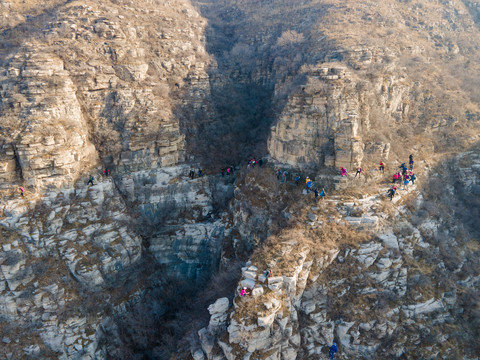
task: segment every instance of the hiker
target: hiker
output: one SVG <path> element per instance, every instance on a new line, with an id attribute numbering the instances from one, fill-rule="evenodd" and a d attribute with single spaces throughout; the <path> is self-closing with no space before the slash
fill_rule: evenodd
<path id="1" fill-rule="evenodd" d="M 19 187 L 19 190 L 22 197 L 24 197 L 24 195 L 25 189 L 23 187 Z"/>
<path id="2" fill-rule="evenodd" d="M 226 172 L 227 176 L 229 176 L 230 175 L 232 170 L 231 167 L 227 167 Z"/>
<path id="3" fill-rule="evenodd" d="M 282 173 L 280 169 L 277 169 L 277 180 L 280 180 L 281 178 Z"/>
<path id="4" fill-rule="evenodd" d="M 314 191 L 315 197 L 315 201 L 318 201 L 319 192 L 318 188 L 315 188 Z"/>
<path id="5" fill-rule="evenodd" d="M 336 343 L 334 342 L 332 346 L 329 349 L 329 357 L 330 359 L 334 359 L 334 356 L 337 351 L 338 351 Z"/>
<path id="6" fill-rule="evenodd" d="M 357 167 L 355 177 L 356 178 L 358 174 L 360 178 L 361 176 L 361 174 L 363 170 L 361 167 Z"/>
<path id="7" fill-rule="evenodd" d="M 200 167 L 198 170 L 198 177 L 202 177 L 203 175 L 203 171 Z"/>
<path id="8" fill-rule="evenodd" d="M 402 169 L 402 174 L 406 173 L 407 169 L 406 165 L 404 164 L 406 163 L 403 163 L 398 167 Z"/>
<path id="9" fill-rule="evenodd" d="M 297 187 L 299 185 L 300 177 L 298 174 L 295 176 L 295 183 Z"/>
<path id="10" fill-rule="evenodd" d="M 110 169 L 106 168 L 104 170 L 104 174 L 107 178 L 109 175 L 109 170 Z"/>
<path id="11" fill-rule="evenodd" d="M 93 185 L 94 177 L 91 175 L 90 175 L 87 185 L 92 185 L 93 187 L 94 183 Z"/>
<path id="12" fill-rule="evenodd" d="M 411 160 L 409 162 L 409 169 L 412 170 L 413 170 L 414 166 L 414 162 L 415 161 Z"/>
<path id="13" fill-rule="evenodd" d="M 241 298 L 242 297 L 249 295 L 250 293 L 248 292 L 246 287 L 242 287 L 240 294 Z"/>
<path id="14" fill-rule="evenodd" d="M 385 169 L 384 164 L 382 161 L 380 161 L 379 166 L 379 170 L 383 172 L 381 173 L 384 173 L 384 167 Z"/>
<path id="15" fill-rule="evenodd" d="M 409 160 L 412 164 L 413 162 L 413 156 L 411 153 L 409 156 Z"/>
<path id="16" fill-rule="evenodd" d="M 268 269 L 264 271 L 264 273 L 265 279 L 266 279 L 271 276 L 272 272 L 270 269 Z"/>
<path id="17" fill-rule="evenodd" d="M 341 176 L 347 176 L 347 170 L 343 167 L 341 167 Z"/>
<path id="18" fill-rule="evenodd" d="M 320 197 L 323 199 L 326 195 L 324 188 L 322 188 L 322 190 L 320 192 Z"/>
<path id="19" fill-rule="evenodd" d="M 392 183 L 395 184 L 396 182 L 397 179 L 398 181 L 398 174 L 395 173 L 395 175 L 394 173 L 392 177 L 393 179 Z"/>
<path id="20" fill-rule="evenodd" d="M 394 196 L 396 191 L 396 188 L 393 184 L 392 186 L 388 191 L 387 193 L 391 201 L 392 201 L 392 200 Z"/>
<path id="21" fill-rule="evenodd" d="M 407 190 L 407 186 L 409 185 L 409 182 L 408 178 L 409 177 L 405 178 L 404 183 L 404 190 Z"/>
<path id="22" fill-rule="evenodd" d="M 306 179 L 306 186 L 307 192 L 309 192 L 312 185 L 312 182 L 310 178 L 308 176 Z"/>
<path id="23" fill-rule="evenodd" d="M 413 186 L 414 184 L 414 180 L 415 182 L 416 178 L 415 174 L 412 174 L 410 177 L 410 179 L 412 183 Z"/>

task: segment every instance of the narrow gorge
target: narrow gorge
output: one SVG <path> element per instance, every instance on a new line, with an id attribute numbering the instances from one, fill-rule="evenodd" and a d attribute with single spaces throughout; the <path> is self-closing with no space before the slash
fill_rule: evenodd
<path id="1" fill-rule="evenodd" d="M 480 259 L 478 218 L 480 214 L 480 3 L 472 0 L 389 0 L 385 2 L 333 0 L 204 0 L 108 0 L 100 3 L 89 0 L 48 0 L 40 4 L 26 0 L 0 0 L 0 357 L 7 359 L 140 359 L 247 360 L 328 359 L 328 348 L 336 341 L 339 359 L 478 359 L 480 355 Z M 416 183 L 398 187 L 391 202 L 386 194 L 401 163 L 407 163 L 412 154 Z M 316 189 L 325 189 L 326 197 L 318 199 L 304 187 L 308 176 Z M 384 173 L 377 168 L 380 160 L 386 164 Z M 340 176 L 341 167 L 348 169 L 348 176 Z M 250 295 L 239 296 L 244 287 Z"/>

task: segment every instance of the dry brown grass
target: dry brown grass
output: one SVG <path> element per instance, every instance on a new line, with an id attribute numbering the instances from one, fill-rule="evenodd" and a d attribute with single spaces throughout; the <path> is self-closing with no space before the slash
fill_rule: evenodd
<path id="1" fill-rule="evenodd" d="M 274 276 L 278 273 L 287 276 L 293 270 L 299 259 L 299 254 L 303 252 L 308 254 L 308 259 L 316 259 L 328 255 L 329 251 L 333 249 L 344 249 L 348 247 L 354 248 L 360 244 L 371 240 L 371 234 L 357 231 L 349 225 L 339 224 L 333 221 L 329 221 L 329 217 L 336 215 L 336 210 L 328 203 L 318 204 L 321 210 L 317 213 L 320 221 L 324 221 L 322 225 L 314 229 L 306 224 L 307 214 L 312 211 L 304 206 L 297 214 L 297 223 L 275 235 L 268 238 L 262 246 L 255 250 L 251 257 L 252 263 L 260 269 L 271 268 Z"/>

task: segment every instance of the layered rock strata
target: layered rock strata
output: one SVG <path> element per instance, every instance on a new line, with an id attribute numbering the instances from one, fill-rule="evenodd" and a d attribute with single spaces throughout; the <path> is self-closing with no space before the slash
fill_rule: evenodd
<path id="1" fill-rule="evenodd" d="M 477 347 L 456 337 L 456 331 L 464 328 L 466 338 L 474 335 L 461 314 L 472 306 L 465 298 L 459 299 L 460 294 L 472 291 L 471 287 L 478 283 L 478 275 L 462 273 L 478 251 L 468 236 L 464 237 L 450 228 L 448 219 L 438 220 L 437 213 L 424 214 L 431 194 L 419 194 L 417 188 L 411 187 L 407 190 L 399 190 L 393 206 L 389 210 L 383 196 L 375 195 L 361 199 L 352 198 L 347 201 L 345 195 L 331 197 L 318 206 L 311 206 L 299 220 L 305 224 L 282 234 L 263 251 L 259 251 L 243 269 L 238 291 L 245 286 L 251 294 L 243 297 L 235 295 L 232 307 L 212 305 L 210 313 L 215 324 L 198 331 L 202 351 L 194 347 L 192 353 L 195 359 L 299 359 L 326 358 L 329 346 L 336 340 L 340 350 L 338 357 L 342 359 L 382 358 L 397 358 L 403 356 L 420 356 L 427 359 L 473 358 Z M 457 166 L 458 180 L 455 187 L 448 186 L 451 196 L 462 197 L 465 191 L 474 191 L 478 185 L 478 150 L 457 156 L 451 163 L 431 171 L 432 183 L 428 183 L 427 190 L 444 172 L 444 167 Z M 337 237 L 341 224 L 356 230 Z M 451 208 L 452 212 L 461 216 L 461 209 Z M 417 216 L 427 216 L 421 221 L 413 222 Z M 417 211 L 407 205 L 416 202 Z M 460 164 L 473 164 L 468 170 Z M 442 249 L 450 249 L 448 255 Z"/>
<path id="2" fill-rule="evenodd" d="M 388 160 L 391 143 L 375 140 L 372 136 L 373 130 L 378 136 L 383 130 L 378 128 L 380 121 L 385 130 L 397 123 L 405 121 L 408 115 L 408 96 L 409 88 L 401 74 L 386 73 L 370 82 L 366 81 L 365 73 L 339 65 L 324 63 L 311 68 L 305 73 L 306 83 L 300 86 L 298 92 L 291 95 L 270 135 L 269 150 L 272 158 L 291 166 L 306 169 L 317 169 L 324 166 L 344 167 L 350 169 L 360 166 L 365 155 L 369 161 L 379 159 Z M 359 70 L 374 61 L 372 57 L 360 56 L 357 62 Z M 363 50 L 371 55 L 372 51 Z M 380 113 L 382 118 L 378 119 Z"/>
<path id="3" fill-rule="evenodd" d="M 17 26 L 26 40 L 9 50 L 9 41 L 13 41 L 13 29 L 6 27 L 3 36 L 7 53 L 1 60 L 5 70 L 0 73 L 1 92 L 0 112 L 3 122 L 1 137 L 3 145 L 10 150 L 1 157 L 3 178 L 12 180 L 20 178 L 33 187 L 41 189 L 51 186 L 71 185 L 85 168 L 97 163 L 98 152 L 103 161 L 120 172 L 141 170 L 174 165 L 184 160 L 184 137 L 180 132 L 179 118 L 174 115 L 181 103 L 181 94 L 188 91 L 190 102 L 202 101 L 208 90 L 203 84 L 209 79 L 204 68 L 208 58 L 204 50 L 203 37 L 205 22 L 187 2 L 179 1 L 176 5 L 146 2 L 135 8 L 128 2 L 121 5 L 112 3 L 103 4 L 70 2 L 32 20 L 29 25 Z M 156 23 L 157 27 L 147 29 L 143 24 Z M 10 154 L 13 149 L 16 162 L 14 167 Z M 10 8 L 2 8 L 4 12 L 12 12 Z"/>
<path id="4" fill-rule="evenodd" d="M 13 1 L 10 5 L 0 4 L 0 18 L 9 20 L 0 24 L 2 45 L 0 55 L 0 173 L 2 201 L 0 213 L 1 271 L 0 277 L 2 338 L 1 356 L 5 358 L 41 357 L 72 358 L 102 358 L 107 353 L 101 342 L 110 312 L 123 312 L 128 302 L 142 296 L 142 282 L 135 278 L 149 254 L 172 275 L 194 280 L 208 275 L 219 261 L 225 226 L 216 210 L 215 201 L 224 203 L 233 194 L 231 184 L 208 177 L 187 181 L 188 166 L 179 164 L 185 160 L 185 139 L 176 113 L 187 102 L 201 106 L 208 94 L 207 57 L 203 35 L 205 22 L 188 2 L 89 2 L 47 3 L 43 9 L 26 6 L 33 15 L 23 16 L 20 5 Z M 110 169 L 110 177 L 102 176 L 99 163 Z M 89 174 L 95 177 L 93 185 L 86 185 Z M 18 190 L 20 185 L 26 189 L 23 197 Z"/>
<path id="5" fill-rule="evenodd" d="M 28 353 L 22 350 L 28 345 L 32 347 L 32 355 L 59 354 L 66 358 L 75 357 L 82 353 L 93 357 L 95 353 L 101 354 L 103 350 L 98 344 L 103 332 L 97 332 L 101 323 L 106 319 L 105 308 L 116 307 L 136 296 L 142 296 L 137 291 L 143 284 L 128 285 L 129 291 L 117 293 L 113 284 L 136 271 L 134 267 L 142 262 L 142 252 L 147 251 L 154 256 L 157 262 L 166 266 L 166 273 L 194 280 L 208 275 L 220 260 L 221 244 L 225 235 L 225 222 L 213 215 L 212 192 L 216 191 L 220 202 L 223 195 L 227 199 L 233 191 L 232 186 L 208 177 L 187 181 L 187 166 L 156 171 L 136 173 L 119 186 L 113 177 L 98 177 L 92 186 L 80 181 L 75 187 L 49 193 L 42 197 L 37 197 L 27 191 L 24 198 L 4 193 L 5 202 L 1 208 L 0 224 L 2 252 L 0 258 L 0 291 L 2 299 L 0 310 L 2 318 L 15 325 L 5 328 L 3 335 L 10 343 L 1 349 L 4 356 L 21 357 Z M 36 341 L 26 336 L 18 343 L 8 336 L 8 332 L 19 331 L 27 334 L 25 327 L 32 322 L 37 325 L 28 330 L 40 337 Z M 127 183 L 134 184 L 136 204 L 142 213 L 138 214 L 128 199 Z M 101 303 L 93 304 L 80 292 L 84 289 L 93 297 L 101 296 Z M 139 234 L 149 240 L 146 249 Z M 98 313 L 93 319 L 84 309 Z"/>

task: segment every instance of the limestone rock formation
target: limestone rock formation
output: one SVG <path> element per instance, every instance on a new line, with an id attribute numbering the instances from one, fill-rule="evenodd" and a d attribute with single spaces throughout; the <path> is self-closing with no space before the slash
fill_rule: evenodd
<path id="1" fill-rule="evenodd" d="M 326 0 L 309 2 L 236 0 L 191 2 L 186 0 L 43 1 L 0 1 L 0 357 L 9 359 L 34 358 L 84 359 L 153 357 L 167 358 L 178 349 L 181 359 L 322 359 L 332 340 L 338 340 L 341 359 L 419 357 L 427 359 L 476 358 L 480 350 L 475 340 L 478 336 L 478 236 L 479 150 L 471 145 L 478 142 L 479 100 L 477 71 L 480 45 L 478 7 L 475 1 L 368 1 Z M 191 298 L 209 286 L 219 288 L 214 270 L 235 271 L 235 262 L 247 259 L 236 288 L 248 287 L 250 295 L 242 297 L 226 288 L 208 308 L 209 320 L 202 319 L 204 313 L 179 317 L 171 312 L 181 299 L 194 311 L 200 300 Z M 391 171 L 414 152 L 420 182 L 403 190 L 390 202 L 384 196 L 391 178 L 370 165 L 388 157 Z M 307 174 L 329 194 L 323 203 L 313 204 L 309 191 L 276 181 L 272 166 L 276 165 Z M 359 179 L 336 177 L 324 167 L 353 167 L 362 165 L 370 170 Z M 264 155 L 264 166 L 244 168 L 246 158 Z M 219 167 L 236 165 L 234 176 L 218 176 Z M 187 177 L 190 170 L 206 167 L 204 176 Z M 201 328 L 180 342 L 184 333 L 201 322 Z M 165 335 L 156 329 L 173 319 Z"/>
<path id="2" fill-rule="evenodd" d="M 169 270 L 164 273 L 193 280 L 208 275 L 219 261 L 225 225 L 214 211 L 213 201 L 225 202 L 233 193 L 231 184 L 207 176 L 187 182 L 188 165 L 184 165 L 184 136 L 180 132 L 180 121 L 176 113 L 185 101 L 202 103 L 208 79 L 205 68 L 209 60 L 204 48 L 203 34 L 205 22 L 188 2 L 84 2 L 46 2 L 42 7 L 14 1 L 0 4 L 1 51 L 0 56 L 0 190 L 3 198 L 0 207 L 1 270 L 0 277 L 2 336 L 1 358 L 91 358 L 104 357 L 107 351 L 102 338 L 118 313 L 124 313 L 129 303 L 135 303 L 142 295 L 142 286 L 148 286 L 148 279 L 138 280 L 146 260 L 145 251 Z M 110 169 L 110 176 L 102 176 L 100 164 Z M 95 177 L 93 185 L 86 185 L 89 174 Z M 21 185 L 26 189 L 24 196 L 17 190 Z"/>
<path id="3" fill-rule="evenodd" d="M 342 359 L 385 358 L 397 358 L 414 354 L 423 358 L 475 358 L 476 348 L 455 337 L 455 331 L 464 328 L 469 339 L 473 334 L 460 314 L 464 311 L 458 300 L 458 294 L 467 291 L 479 279 L 461 273 L 463 257 L 470 258 L 478 249 L 466 249 L 471 245 L 468 237 L 456 239 L 448 223 L 433 219 L 438 215 L 423 213 L 428 201 L 413 188 L 400 191 L 391 216 L 379 205 L 387 199 L 380 195 L 340 202 L 337 197 L 330 197 L 321 204 L 312 207 L 303 216 L 306 221 L 299 221 L 295 231 L 288 231 L 267 241 L 268 246 L 257 251 L 243 269 L 239 286 L 251 289 L 251 295 L 240 297 L 237 291 L 226 322 L 222 324 L 223 332 L 213 332 L 208 328 L 200 330 L 201 348 L 206 359 L 249 359 L 253 358 L 284 359 L 326 358 L 329 346 L 336 340 L 340 350 L 338 357 Z M 465 153 L 431 171 L 432 177 L 441 176 L 447 168 L 465 163 L 472 164 L 469 168 L 455 168 L 459 177 L 451 180 L 457 185 L 448 196 L 462 197 L 465 191 L 471 191 L 479 182 L 478 149 Z M 361 226 L 363 218 L 377 218 L 375 228 Z M 442 247 L 458 247 L 459 256 L 442 252 Z M 413 197 L 417 203 L 415 211 L 403 205 Z M 422 222 L 411 223 L 416 216 L 427 216 Z M 273 273 L 267 278 L 264 269 L 270 269 Z M 360 222 L 351 221 L 353 212 Z M 437 237 L 446 230 L 448 237 Z M 355 227 L 355 233 L 348 233 L 350 227 Z M 425 256 L 425 252 L 430 252 L 432 257 Z M 423 282 L 430 276 L 432 281 Z M 432 187 L 435 180 L 426 187 Z M 436 268 L 428 270 L 424 266 Z"/>
<path id="4" fill-rule="evenodd" d="M 3 133 L 4 139 L 16 139 L 14 144 L 9 143 L 10 153 L 13 149 L 18 164 L 8 166 L 4 169 L 3 176 L 10 181 L 17 180 L 16 174 L 17 166 L 20 168 L 21 176 L 28 186 L 37 187 L 57 186 L 64 183 L 72 183 L 86 166 L 96 160 L 95 148 L 88 138 L 88 127 L 76 95 L 76 90 L 64 67 L 64 62 L 53 53 L 37 53 L 34 45 L 24 48 L 25 53 L 16 56 L 6 65 L 7 69 L 0 79 L 4 92 L 1 105 L 3 121 L 8 128 L 9 133 Z"/>
<path id="5" fill-rule="evenodd" d="M 305 72 L 306 84 L 300 87 L 301 91 L 291 96 L 272 131 L 269 144 L 270 155 L 274 158 L 293 167 L 313 169 L 323 166 L 343 167 L 351 169 L 361 165 L 365 154 L 371 158 L 388 160 L 390 144 L 371 140 L 372 124 L 378 124 L 379 119 L 370 119 L 379 114 L 370 104 L 379 100 L 383 102 L 375 105 L 381 108 L 382 120 L 387 128 L 394 122 L 402 122 L 408 117 L 408 107 L 406 103 L 409 90 L 401 74 L 386 74 L 368 85 L 365 81 L 365 75 L 341 66 L 327 63 L 319 65 Z M 359 61 L 355 68 L 365 68 L 364 62 Z M 371 63 L 371 59 L 360 58 L 366 62 Z"/>
<path id="6" fill-rule="evenodd" d="M 0 104 L 0 115 L 3 120 L 2 141 L 5 147 L 13 148 L 18 166 L 8 165 L 5 176 L 13 180 L 18 170 L 28 185 L 36 187 L 71 185 L 85 168 L 97 163 L 98 154 L 111 166 L 122 172 L 154 168 L 176 164 L 184 159 L 184 138 L 179 129 L 179 120 L 175 116 L 175 105 L 180 104 L 179 93 L 208 79 L 204 68 L 207 59 L 202 41 L 204 22 L 187 2 L 179 2 L 177 7 L 170 4 L 145 3 L 135 9 L 129 2 L 122 5 L 107 3 L 100 6 L 96 3 L 74 2 L 59 6 L 50 13 L 41 15 L 30 23 L 17 27 L 26 40 L 15 46 L 11 28 L 4 27 L 5 48 L 12 53 L 1 58 L 4 69 L 0 77 L 3 92 Z M 158 28 L 148 30 L 143 24 L 158 23 Z M 6 7 L 2 13 L 13 13 L 13 9 Z M 162 15 L 170 13 L 178 19 Z M 197 97 L 204 96 L 197 88 Z M 4 162 L 13 161 L 6 156 Z"/>

